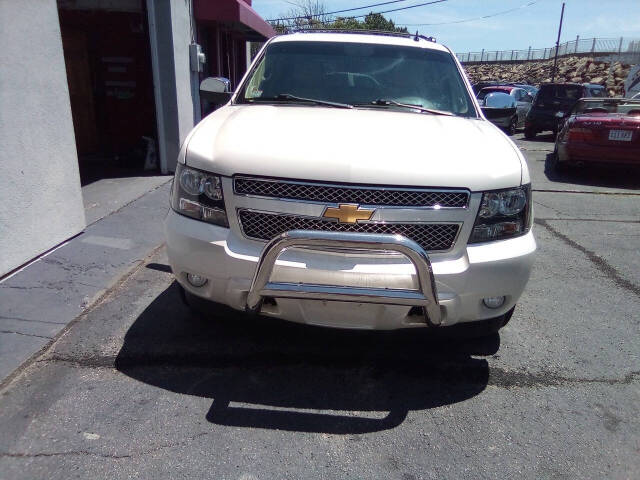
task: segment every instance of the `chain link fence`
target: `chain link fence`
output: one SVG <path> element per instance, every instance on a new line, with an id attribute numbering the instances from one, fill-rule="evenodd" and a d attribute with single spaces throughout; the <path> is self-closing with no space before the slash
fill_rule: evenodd
<path id="1" fill-rule="evenodd" d="M 581 55 L 606 56 L 609 61 L 620 61 L 624 63 L 640 63 L 640 38 L 588 38 L 582 39 L 578 37 L 574 40 L 558 45 L 558 56 Z M 455 53 L 459 60 L 463 63 L 517 62 L 545 60 L 555 58 L 556 46 L 550 48 L 517 50 L 488 51 L 484 50 L 480 52 Z"/>

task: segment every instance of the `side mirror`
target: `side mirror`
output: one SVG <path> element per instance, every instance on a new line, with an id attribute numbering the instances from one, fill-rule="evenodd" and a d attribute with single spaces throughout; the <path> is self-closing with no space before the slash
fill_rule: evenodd
<path id="1" fill-rule="evenodd" d="M 200 96 L 204 99 L 218 105 L 227 103 L 231 98 L 233 92 L 230 91 L 230 80 L 222 77 L 208 77 L 201 82 L 200 87 Z"/>

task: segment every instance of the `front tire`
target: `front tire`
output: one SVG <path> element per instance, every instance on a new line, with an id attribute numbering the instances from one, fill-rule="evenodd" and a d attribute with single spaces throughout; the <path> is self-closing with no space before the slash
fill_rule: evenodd
<path id="1" fill-rule="evenodd" d="M 536 135 L 536 131 L 532 129 L 528 128 L 525 128 L 524 133 L 524 135 L 527 140 L 531 140 L 535 139 Z"/>

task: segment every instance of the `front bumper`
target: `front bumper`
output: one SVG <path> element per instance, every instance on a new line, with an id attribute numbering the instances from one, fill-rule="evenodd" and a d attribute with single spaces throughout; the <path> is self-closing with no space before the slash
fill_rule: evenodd
<path id="1" fill-rule="evenodd" d="M 531 230 L 523 237 L 465 247 L 458 257 L 438 259 L 438 255 L 432 255 L 431 260 L 442 326 L 487 319 L 504 314 L 513 307 L 523 291 L 528 280 L 536 246 Z M 247 305 L 247 298 L 260 256 L 265 244 L 244 238 L 231 230 L 184 217 L 170 210 L 165 221 L 165 229 L 169 262 L 178 282 L 186 289 L 197 296 L 241 310 Z M 318 251 L 293 248 L 282 253 L 275 264 L 271 280 L 275 282 L 302 283 L 373 288 L 418 289 L 419 284 L 413 264 L 404 256 L 385 253 L 367 253 L 348 251 Z M 410 315 L 411 306 L 286 298 L 277 298 L 275 302 L 265 302 L 261 309 L 262 314 L 302 323 L 342 328 L 387 329 L 428 326 L 423 315 Z M 210 279 L 203 287 L 195 288 L 186 281 L 186 273 L 196 273 Z M 499 309 L 488 309 L 482 302 L 484 297 L 506 296 L 505 303 Z"/>

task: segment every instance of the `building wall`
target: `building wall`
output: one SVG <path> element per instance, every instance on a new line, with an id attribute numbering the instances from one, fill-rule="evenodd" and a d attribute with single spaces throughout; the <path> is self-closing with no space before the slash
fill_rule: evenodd
<path id="1" fill-rule="evenodd" d="M 160 148 L 161 155 L 164 149 L 165 159 L 161 159 L 163 164 L 163 171 L 174 171 L 180 146 L 194 125 L 194 106 L 200 103 L 193 98 L 197 95 L 197 90 L 194 92 L 189 60 L 189 45 L 191 41 L 191 19 L 190 2 L 170 0 L 147 0 L 150 19 L 150 29 L 154 29 L 157 47 L 156 52 L 153 52 L 154 46 L 152 41 L 152 60 L 160 81 L 154 88 L 159 88 L 161 105 L 157 110 L 158 114 L 163 113 L 163 125 L 158 124 L 158 129 L 163 131 L 164 135 L 159 135 L 159 141 L 164 143 L 164 148 Z"/>
<path id="2" fill-rule="evenodd" d="M 179 147 L 195 124 L 194 112 L 197 105 L 199 108 L 199 84 L 197 80 L 197 74 L 191 71 L 190 62 L 189 45 L 195 37 L 195 22 L 192 18 L 190 7 L 191 2 L 178 2 L 172 1 L 172 24 L 175 76 L 178 109 L 179 135 Z M 193 81 L 196 77 L 195 90 Z M 176 158 L 171 159 L 175 164 Z M 191 28 L 193 24 L 193 34 Z"/>
<path id="3" fill-rule="evenodd" d="M 0 179 L 0 276 L 8 272 L 81 231 L 85 225 L 74 135 L 56 0 L 0 0 L 0 164 L 2 168 Z"/>

